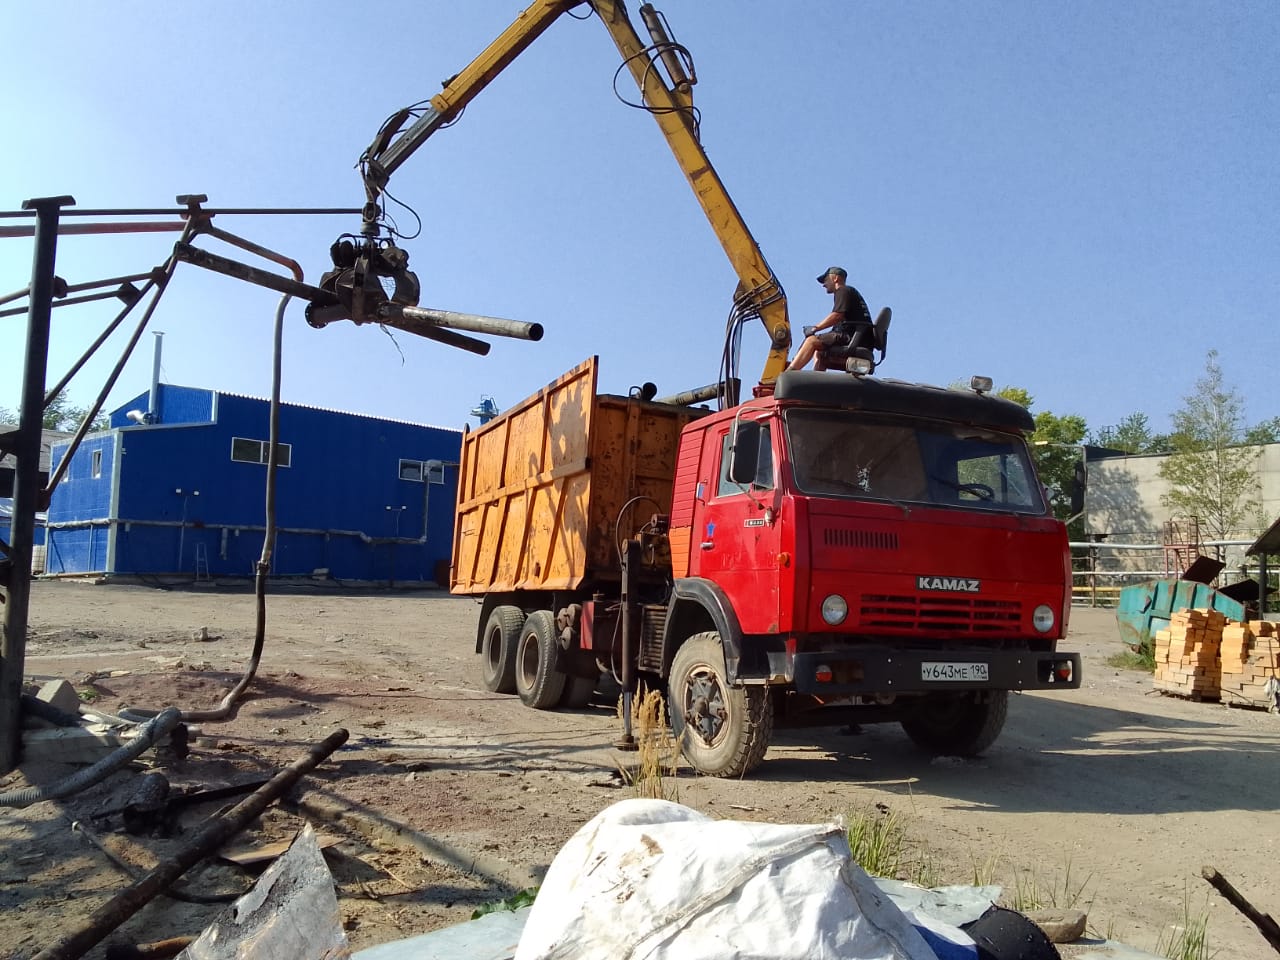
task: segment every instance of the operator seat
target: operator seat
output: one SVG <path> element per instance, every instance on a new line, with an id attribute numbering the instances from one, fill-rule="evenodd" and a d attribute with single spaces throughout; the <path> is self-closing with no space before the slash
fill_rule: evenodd
<path id="1" fill-rule="evenodd" d="M 834 368 L 843 370 L 848 359 L 856 357 L 868 360 L 872 363 L 872 372 L 883 362 L 887 349 L 887 339 L 892 315 L 891 308 L 886 306 L 879 311 L 873 323 L 873 345 L 868 347 L 861 344 L 857 346 L 847 345 L 834 346 L 826 349 L 819 349 L 815 357 L 815 370 L 821 371 Z"/>

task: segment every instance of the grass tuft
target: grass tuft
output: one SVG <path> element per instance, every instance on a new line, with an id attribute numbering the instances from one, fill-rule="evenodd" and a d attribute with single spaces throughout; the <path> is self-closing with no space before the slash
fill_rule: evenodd
<path id="1" fill-rule="evenodd" d="M 1088 914 L 1093 898 L 1086 895 L 1094 874 L 1088 874 L 1081 880 L 1078 875 L 1074 878 L 1072 860 L 1068 858 L 1063 872 L 1055 870 L 1051 876 L 1044 876 L 1038 867 L 1021 870 L 1015 875 L 1012 901 L 1006 904 L 1019 912 L 1046 909 L 1081 909 Z"/>
<path id="2" fill-rule="evenodd" d="M 620 773 L 636 797 L 648 799 L 660 799 L 679 802 L 679 791 L 675 779 L 678 773 L 680 752 L 678 743 L 670 733 L 666 720 L 666 707 L 661 692 L 654 690 L 642 693 L 632 699 L 632 729 L 637 745 L 637 765 L 633 768 L 620 766 Z"/>
<path id="3" fill-rule="evenodd" d="M 1194 914 L 1191 909 L 1189 892 L 1184 886 L 1183 911 L 1182 923 L 1173 927 L 1168 933 L 1161 935 L 1156 948 L 1157 953 L 1172 960 L 1209 960 L 1214 955 L 1209 950 L 1208 933 L 1209 912 L 1207 898 L 1204 907 Z"/>
<path id="4" fill-rule="evenodd" d="M 847 834 L 853 858 L 869 875 L 906 880 L 923 887 L 934 887 L 940 883 L 940 871 L 935 860 L 922 849 L 913 849 L 907 838 L 907 819 L 882 804 L 877 804 L 873 809 L 849 814 L 846 818 L 848 825 Z"/>
<path id="5" fill-rule="evenodd" d="M 1107 657 L 1105 662 L 1108 666 L 1118 669 L 1138 670 L 1150 673 L 1154 673 L 1154 651 L 1150 645 L 1146 644 L 1136 650 L 1130 647 Z"/>

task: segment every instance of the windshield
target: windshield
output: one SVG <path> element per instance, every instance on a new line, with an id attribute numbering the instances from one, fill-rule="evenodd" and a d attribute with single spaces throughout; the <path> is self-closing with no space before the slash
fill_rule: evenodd
<path id="1" fill-rule="evenodd" d="M 841 410 L 789 410 L 785 417 L 794 481 L 799 490 L 807 494 L 1042 514 L 1046 508 L 1022 438 L 1001 432 L 943 422 L 857 415 Z"/>

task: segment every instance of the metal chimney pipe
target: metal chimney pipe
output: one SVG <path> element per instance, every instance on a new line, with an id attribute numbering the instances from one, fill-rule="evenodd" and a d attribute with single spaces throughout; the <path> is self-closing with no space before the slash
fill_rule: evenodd
<path id="1" fill-rule="evenodd" d="M 148 404 L 148 423 L 155 423 L 160 422 L 159 398 L 159 385 L 161 365 L 163 331 L 154 331 L 153 369 Z"/>

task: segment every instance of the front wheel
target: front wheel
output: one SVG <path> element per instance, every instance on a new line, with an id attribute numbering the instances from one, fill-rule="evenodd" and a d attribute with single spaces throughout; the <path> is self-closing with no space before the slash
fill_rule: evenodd
<path id="1" fill-rule="evenodd" d="M 712 631 L 693 635 L 681 645 L 674 658 L 668 683 L 671 726 L 686 758 L 694 768 L 705 775 L 721 777 L 741 777 L 760 764 L 768 747 L 773 725 L 772 703 L 765 686 L 731 686 L 727 681 L 723 649 L 718 634 Z"/>
<path id="2" fill-rule="evenodd" d="M 903 729 L 914 743 L 926 750 L 939 755 L 969 757 L 979 755 L 995 742 L 1004 725 L 1008 708 L 1008 692 L 1003 690 L 924 695 L 912 709 L 912 713 L 901 721 Z"/>

